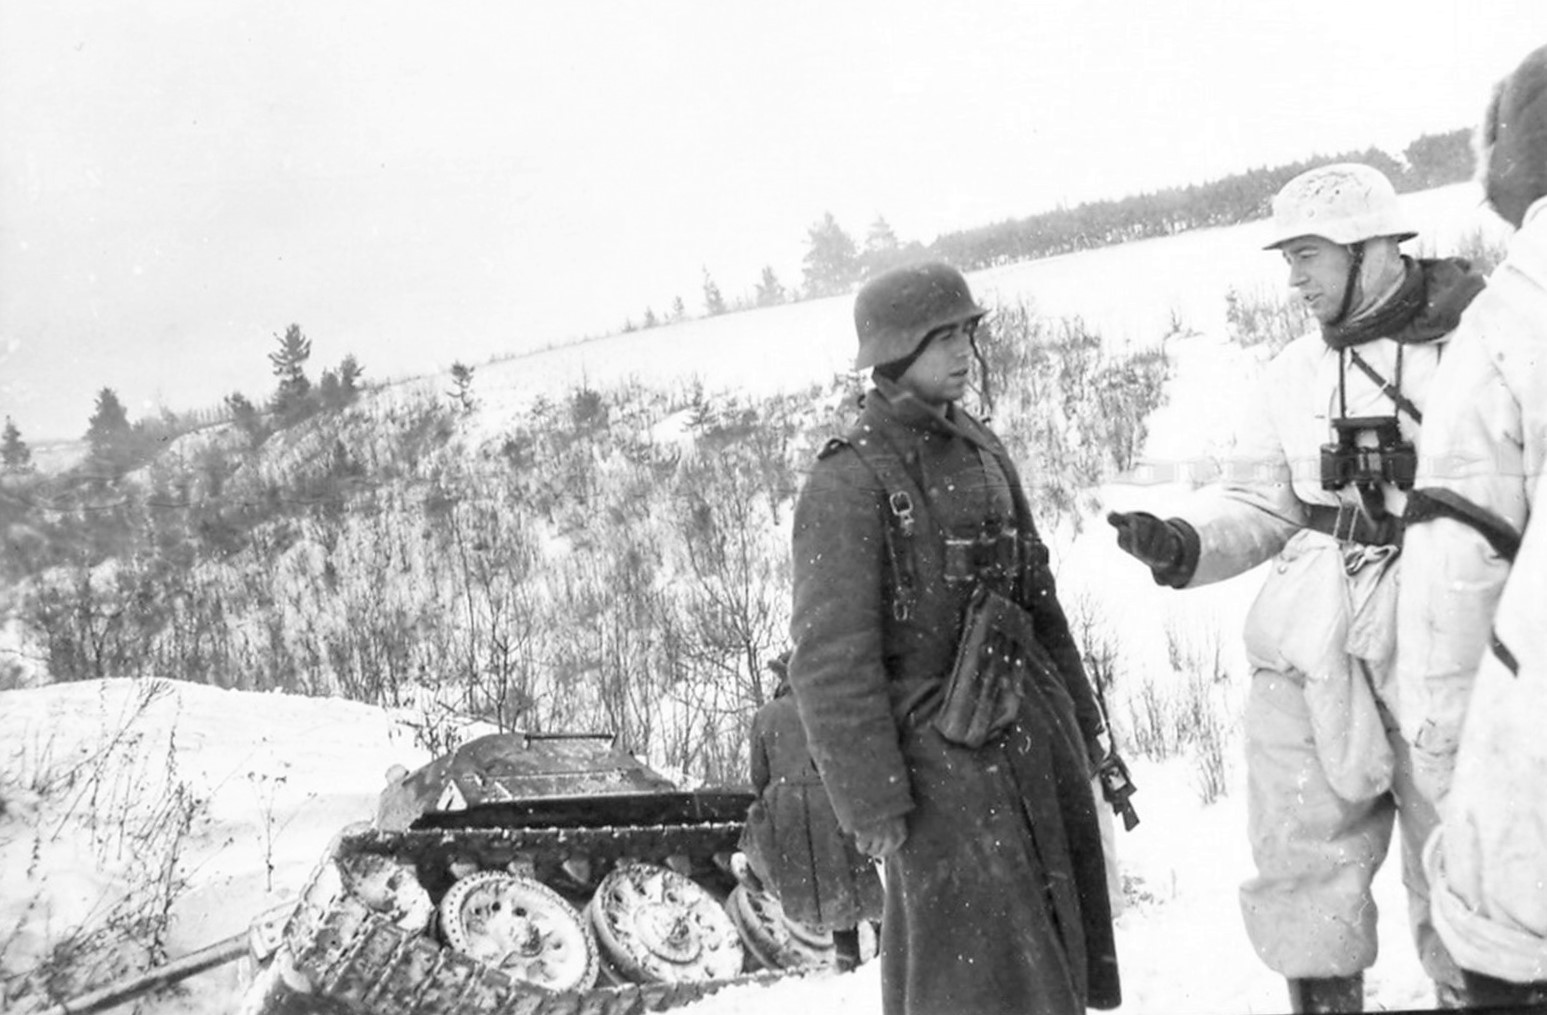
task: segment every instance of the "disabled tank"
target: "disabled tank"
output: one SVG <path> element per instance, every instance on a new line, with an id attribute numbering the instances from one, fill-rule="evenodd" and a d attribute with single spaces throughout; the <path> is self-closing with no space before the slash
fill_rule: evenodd
<path id="1" fill-rule="evenodd" d="M 341 831 L 309 879 L 294 908 L 253 926 L 251 952 L 261 969 L 243 1000 L 242 1015 L 556 1015 L 579 1012 L 622 1015 L 680 1007 L 730 985 L 761 982 L 832 968 L 831 936 L 785 919 L 776 900 L 737 880 L 733 860 L 752 793 L 736 788 L 684 790 L 615 745 L 609 734 L 516 734 L 481 737 L 413 772 L 391 772 L 374 820 Z M 874 954 L 874 936 L 866 934 L 865 953 Z"/>

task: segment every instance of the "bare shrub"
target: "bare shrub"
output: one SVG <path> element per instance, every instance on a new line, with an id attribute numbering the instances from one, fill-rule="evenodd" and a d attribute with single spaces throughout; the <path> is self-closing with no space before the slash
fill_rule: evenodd
<path id="1" fill-rule="evenodd" d="M 1459 237 L 1449 255 L 1459 257 L 1469 262 L 1473 269 L 1485 275 L 1491 274 L 1508 254 L 1508 242 L 1497 234 L 1475 226 Z M 1443 256 L 1436 250 L 1432 240 L 1426 238 L 1419 241 L 1419 257 L 1431 257 Z"/>
<path id="2" fill-rule="evenodd" d="M 744 772 L 746 720 L 770 692 L 764 665 L 786 642 L 789 610 L 788 514 L 802 470 L 828 438 L 847 429 L 857 407 L 858 380 L 847 374 L 801 394 L 752 400 L 730 394 L 624 386 L 604 391 L 585 384 L 514 415 L 506 432 L 470 448 L 462 415 L 435 390 L 400 389 L 337 412 L 313 415 L 249 450 L 233 428 L 217 454 L 195 448 L 118 487 L 53 515 L 87 550 L 28 565 L 29 625 L 47 647 L 55 679 L 159 673 L 226 686 L 326 694 L 414 710 L 418 745 L 439 754 L 476 727 L 611 730 L 629 747 L 704 779 L 731 779 Z M 1000 417 L 994 422 L 1025 469 L 1037 508 L 1076 522 L 1100 478 L 1129 464 L 1143 443 L 1143 420 L 1158 403 L 1167 367 L 1163 350 L 1112 357 L 1081 322 L 1046 322 L 1022 306 L 1002 314 L 1004 337 L 986 342 Z M 686 410 L 680 436 L 657 443 L 655 426 Z M 1099 682 L 1110 685 L 1116 655 L 1090 661 Z"/>
<path id="3" fill-rule="evenodd" d="M 1243 347 L 1264 347 L 1271 356 L 1310 329 L 1311 318 L 1303 302 L 1282 291 L 1267 292 L 1257 289 L 1244 292 L 1233 287 L 1227 289 L 1225 296 L 1227 332 L 1232 341 Z"/>
<path id="4" fill-rule="evenodd" d="M 1122 355 L 1108 354 L 1101 338 L 1077 318 L 1052 320 L 1037 315 L 1030 304 L 1021 302 L 997 309 L 990 321 L 992 333 L 981 340 L 986 366 L 986 385 L 993 399 L 994 427 L 1026 472 L 1023 478 L 1038 510 L 1050 514 L 1053 525 L 1065 519 L 1075 525 L 1096 506 L 1095 490 L 1106 476 L 1132 467 L 1147 435 L 1147 418 L 1163 401 L 1170 363 L 1163 348 Z"/>
<path id="5" fill-rule="evenodd" d="M 1206 806 L 1226 795 L 1229 770 L 1226 757 L 1227 744 L 1229 740 L 1228 729 L 1216 708 L 1211 708 L 1202 714 L 1192 732 L 1194 785 L 1201 803 Z"/>
<path id="6" fill-rule="evenodd" d="M 1194 786 L 1201 802 L 1208 805 L 1226 793 L 1229 773 L 1228 752 L 1231 731 L 1237 724 L 1229 719 L 1233 711 L 1228 695 L 1230 685 L 1220 632 L 1216 626 L 1205 624 L 1185 631 L 1174 621 L 1167 624 L 1166 633 L 1170 656 L 1180 663 L 1180 672 L 1185 679 L 1184 706 L 1179 713 L 1179 724 L 1184 746 L 1191 754 Z"/>
<path id="7" fill-rule="evenodd" d="M 32 827 L 35 844 L 27 880 L 38 884 L 17 925 L 0 929 L 0 999 L 7 1008 L 18 1002 L 56 1003 L 113 979 L 165 961 L 173 905 L 188 885 L 183 851 L 208 815 L 208 801 L 194 793 L 178 772 L 175 719 L 162 747 L 144 726 L 145 713 L 170 689 L 164 682 L 144 681 L 123 711 L 112 715 L 103 703 L 100 733 L 83 754 L 60 747 L 56 731 L 43 732 L 12 748 L 11 762 L 0 769 L 0 796 L 26 795 L 41 817 Z M 41 881 L 47 873 L 37 866 L 44 846 L 62 839 L 85 843 L 98 870 L 134 872 L 117 880 L 127 887 L 105 893 L 83 918 L 61 933 L 48 926 L 49 908 Z M 42 921 L 42 948 L 32 938 Z"/>

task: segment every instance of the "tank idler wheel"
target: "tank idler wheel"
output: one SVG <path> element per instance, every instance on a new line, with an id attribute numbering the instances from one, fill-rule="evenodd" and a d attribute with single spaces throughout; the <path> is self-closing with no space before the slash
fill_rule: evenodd
<path id="1" fill-rule="evenodd" d="M 663 866 L 631 862 L 616 868 L 604 878 L 586 909 L 601 955 L 604 975 L 615 982 L 650 983 L 682 983 L 734 977 L 741 973 L 745 956 L 736 930 L 728 914 L 709 892 L 690 879 Z"/>
<path id="2" fill-rule="evenodd" d="M 579 912 L 558 894 L 538 881 L 504 872 L 486 871 L 466 876 L 451 886 L 439 906 L 440 926 L 449 946 L 495 967 L 513 977 L 556 992 L 586 990 L 594 984 L 599 969 L 596 945 Z"/>
<path id="3" fill-rule="evenodd" d="M 783 911 L 777 899 L 768 893 L 750 890 L 746 885 L 738 885 L 726 900 L 725 906 L 747 949 L 762 969 L 776 970 L 828 965 L 833 963 L 833 946 L 831 934 L 790 919 Z"/>

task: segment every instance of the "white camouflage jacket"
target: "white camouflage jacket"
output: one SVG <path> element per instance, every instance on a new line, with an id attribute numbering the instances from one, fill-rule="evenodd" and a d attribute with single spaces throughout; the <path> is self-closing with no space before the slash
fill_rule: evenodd
<path id="1" fill-rule="evenodd" d="M 1535 482 L 1547 457 L 1547 200 L 1529 210 L 1521 230 L 1512 238 L 1508 258 L 1492 273 L 1488 288 L 1471 303 L 1454 335 L 1427 413 L 1416 486 L 1446 488 L 1489 510 L 1519 533 L 1528 519 Z M 1459 521 L 1441 518 L 1408 526 L 1398 610 L 1397 680 L 1403 700 L 1402 731 L 1432 772 L 1420 785 L 1432 795 L 1442 794 L 1468 705 L 1477 666 L 1488 642 L 1491 621 L 1510 567 L 1476 530 Z"/>

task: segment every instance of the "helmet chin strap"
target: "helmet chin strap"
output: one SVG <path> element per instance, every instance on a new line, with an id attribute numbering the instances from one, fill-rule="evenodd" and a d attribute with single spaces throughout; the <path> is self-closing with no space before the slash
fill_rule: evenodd
<path id="1" fill-rule="evenodd" d="M 1345 285 L 1345 290 L 1337 316 L 1329 324 L 1334 326 L 1343 323 L 1353 306 L 1354 295 L 1364 259 L 1366 242 L 1362 240 L 1350 245 L 1351 260 Z"/>
<path id="2" fill-rule="evenodd" d="M 981 380 L 981 392 L 983 403 L 983 408 L 985 415 L 992 412 L 993 406 L 988 363 L 978 343 L 976 333 L 969 339 L 973 355 L 977 363 Z"/>

